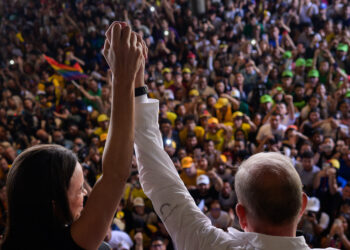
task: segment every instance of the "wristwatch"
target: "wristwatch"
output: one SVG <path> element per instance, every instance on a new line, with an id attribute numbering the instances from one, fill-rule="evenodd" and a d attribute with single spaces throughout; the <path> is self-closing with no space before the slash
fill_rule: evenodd
<path id="1" fill-rule="evenodd" d="M 145 84 L 145 86 L 135 88 L 135 97 L 137 97 L 148 93 L 148 88 Z"/>

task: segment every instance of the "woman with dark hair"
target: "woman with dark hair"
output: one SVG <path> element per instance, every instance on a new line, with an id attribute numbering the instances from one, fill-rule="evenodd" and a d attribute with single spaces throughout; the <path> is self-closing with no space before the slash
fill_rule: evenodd
<path id="1" fill-rule="evenodd" d="M 106 235 L 123 192 L 124 184 L 129 176 L 133 152 L 134 130 L 134 92 L 135 82 L 143 78 L 143 61 L 146 54 L 146 49 L 140 37 L 123 23 L 114 22 L 107 31 L 103 54 L 112 71 L 112 107 L 109 131 L 102 162 L 103 175 L 96 183 L 83 210 L 83 200 L 85 195 L 83 171 L 75 155 L 70 151 L 58 145 L 41 145 L 30 148 L 25 151 L 16 158 L 8 175 L 7 183 L 8 201 L 8 218 L 5 238 L 1 249 L 97 249 Z"/>

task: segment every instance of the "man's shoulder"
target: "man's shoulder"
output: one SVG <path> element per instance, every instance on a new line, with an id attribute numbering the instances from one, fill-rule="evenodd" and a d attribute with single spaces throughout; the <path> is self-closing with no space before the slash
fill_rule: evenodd
<path id="1" fill-rule="evenodd" d="M 265 131 L 269 130 L 271 126 L 270 125 L 269 123 L 266 123 L 260 127 L 259 132 L 261 131 Z"/>

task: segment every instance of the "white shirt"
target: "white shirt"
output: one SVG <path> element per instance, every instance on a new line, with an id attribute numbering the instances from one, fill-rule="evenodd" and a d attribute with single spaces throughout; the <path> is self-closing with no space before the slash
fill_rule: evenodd
<path id="1" fill-rule="evenodd" d="M 159 107 L 158 100 L 148 99 L 145 95 L 140 97 L 136 98 L 135 113 L 135 147 L 137 163 L 139 171 L 141 185 L 145 193 L 151 200 L 156 212 L 160 217 L 173 240 L 179 250 L 209 250 L 245 249 L 249 250 L 258 249 L 280 249 L 287 250 L 296 249 L 301 250 L 306 249 L 310 249 L 305 242 L 304 237 L 284 237 L 272 236 L 255 233 L 240 232 L 230 227 L 227 232 L 212 226 L 211 221 L 199 209 L 180 178 L 172 161 L 164 150 L 161 134 L 159 130 L 158 119 L 158 111 Z"/>
<path id="2" fill-rule="evenodd" d="M 260 127 L 259 131 L 256 138 L 258 141 L 262 141 L 265 137 L 277 134 L 281 136 L 283 138 L 285 130 L 286 130 L 286 126 L 281 124 L 279 124 L 278 128 L 274 130 L 275 129 L 272 129 L 270 122 Z"/>
<path id="3" fill-rule="evenodd" d="M 310 0 L 309 4 L 305 5 L 305 4 L 301 7 L 300 16 L 300 21 L 303 23 L 311 23 L 311 19 L 309 15 L 310 13 L 311 17 L 313 15 L 317 15 L 318 13 L 318 8 L 316 4 L 313 4 Z"/>
<path id="4" fill-rule="evenodd" d="M 320 168 L 314 165 L 310 171 L 305 171 L 302 165 L 303 164 L 296 164 L 295 167 L 299 175 L 303 185 L 309 188 L 312 188 L 314 179 L 317 174 L 320 170 Z"/>
<path id="5" fill-rule="evenodd" d="M 230 217 L 229 217 L 228 213 L 222 210 L 220 210 L 220 214 L 218 218 L 214 218 L 211 213 L 212 212 L 207 212 L 206 215 L 211 221 L 213 225 L 214 225 L 219 228 L 226 229 L 228 226 L 230 221 Z"/>

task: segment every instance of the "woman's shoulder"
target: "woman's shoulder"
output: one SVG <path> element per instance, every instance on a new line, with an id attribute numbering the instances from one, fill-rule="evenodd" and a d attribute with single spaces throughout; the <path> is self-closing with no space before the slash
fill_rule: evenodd
<path id="1" fill-rule="evenodd" d="M 32 249 L 45 250 L 43 249 L 59 250 L 63 249 L 72 250 L 81 250 L 84 248 L 79 247 L 74 241 L 71 235 L 70 225 L 66 227 L 55 230 L 55 232 L 51 233 L 50 232 L 51 236 L 47 235 L 49 237 L 42 235 L 42 237 L 38 234 L 36 238 L 26 239 L 25 237 L 22 239 L 9 239 L 5 240 L 1 246 L 0 250 L 5 250 Z"/>
<path id="2" fill-rule="evenodd" d="M 59 230 L 58 229 L 57 236 L 56 234 L 54 245 L 52 249 L 61 249 L 78 250 L 82 250 L 83 248 L 76 244 L 71 235 L 71 227 L 69 226 L 67 226 L 63 228 Z"/>

